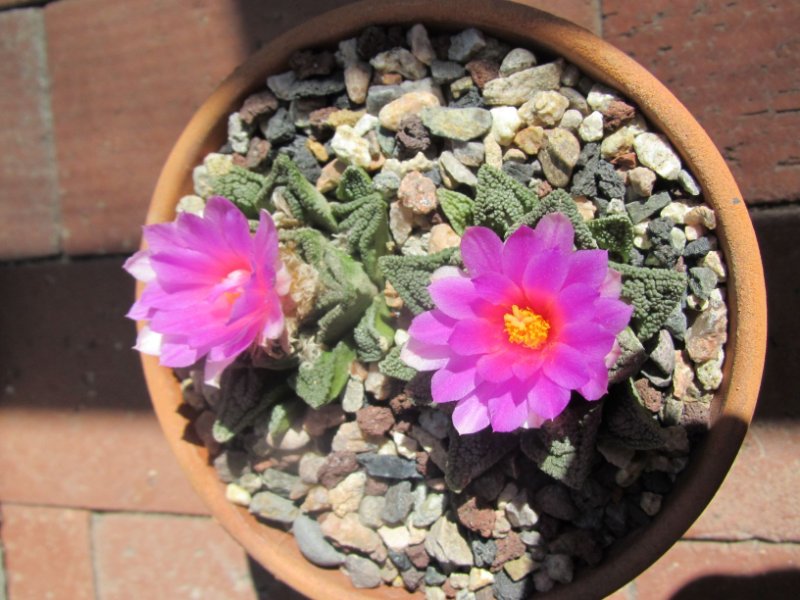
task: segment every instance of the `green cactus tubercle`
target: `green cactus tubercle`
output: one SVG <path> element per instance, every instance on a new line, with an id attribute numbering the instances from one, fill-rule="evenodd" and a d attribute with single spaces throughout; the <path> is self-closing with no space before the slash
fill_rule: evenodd
<path id="1" fill-rule="evenodd" d="M 270 192 L 267 186 L 267 180 L 264 176 L 241 167 L 233 166 L 231 170 L 217 178 L 213 184 L 213 191 L 214 195 L 222 196 L 230 200 L 250 219 L 257 219 L 259 209 L 265 206 Z"/>
<path id="2" fill-rule="evenodd" d="M 347 245 L 351 254 L 361 260 L 367 273 L 374 282 L 380 286 L 383 282 L 383 277 L 378 265 L 379 258 L 386 254 L 388 242 L 390 238 L 388 218 L 388 206 L 381 193 L 375 190 L 371 180 L 363 169 L 351 166 L 345 170 L 337 190 L 337 197 L 343 200 L 343 203 L 333 206 L 333 215 L 340 220 L 339 226 L 340 231 L 346 234 Z"/>
<path id="3" fill-rule="evenodd" d="M 639 267 L 616 263 L 609 263 L 610 267 L 620 272 L 622 276 L 622 298 L 630 302 L 634 307 L 632 326 L 640 340 L 646 341 L 658 332 L 680 301 L 687 288 L 687 279 L 685 274 L 667 269 Z"/>
<path id="4" fill-rule="evenodd" d="M 382 295 L 377 295 L 354 330 L 354 338 L 359 359 L 363 362 L 375 362 L 381 359 L 389 350 L 394 342 L 395 329 L 392 325 L 393 316 Z"/>
<path id="5" fill-rule="evenodd" d="M 309 228 L 280 231 L 280 239 L 285 244 L 294 244 L 295 251 L 303 261 L 312 266 L 319 273 L 319 290 L 316 296 L 314 313 L 316 317 L 317 338 L 320 343 L 331 345 L 352 331 L 379 291 L 366 274 L 360 263 L 341 250 L 337 248 L 320 232 Z"/>
<path id="6" fill-rule="evenodd" d="M 315 226 L 324 231 L 329 232 L 337 232 L 337 224 L 331 210 L 331 205 L 322 193 L 317 190 L 313 184 L 308 181 L 299 169 L 287 155 L 281 154 L 276 159 L 269 174 L 266 178 L 264 186 L 269 195 L 278 187 L 284 187 L 283 196 L 291 211 L 293 217 L 302 223 Z"/>
<path id="7" fill-rule="evenodd" d="M 319 408 L 335 400 L 343 390 L 349 377 L 350 367 L 356 356 L 356 351 L 348 341 L 342 340 L 331 350 L 323 350 L 315 360 L 302 362 L 296 373 L 290 378 L 289 382 L 299 396 L 312 408 Z"/>
<path id="8" fill-rule="evenodd" d="M 462 235 L 467 227 L 473 224 L 474 214 L 473 216 L 474 204 L 471 198 L 458 192 L 444 188 L 439 188 L 437 191 L 438 202 L 451 226 L 458 235 Z"/>
<path id="9" fill-rule="evenodd" d="M 575 234 L 575 244 L 578 249 L 596 249 L 598 245 L 586 223 L 580 215 L 575 202 L 569 193 L 561 189 L 556 189 L 540 200 L 540 204 L 523 216 L 519 223 L 534 227 L 541 218 L 548 214 L 555 213 L 561 213 L 568 217 L 573 226 Z"/>
<path id="10" fill-rule="evenodd" d="M 405 305 L 413 314 L 419 314 L 433 308 L 433 303 L 427 288 L 431 280 L 431 274 L 439 267 L 453 263 L 453 259 L 457 256 L 456 249 L 450 248 L 434 254 L 422 256 L 385 256 L 380 261 L 380 267 L 388 280 L 399 294 Z"/>
<path id="11" fill-rule="evenodd" d="M 534 209 L 539 204 L 535 193 L 502 171 L 485 164 L 478 170 L 478 182 L 473 211 L 475 224 L 488 227 L 504 238 L 513 225 L 521 221 L 524 215 Z"/>
<path id="12" fill-rule="evenodd" d="M 400 357 L 401 346 L 394 346 L 378 366 L 380 372 L 385 375 L 392 378 L 407 382 L 413 379 L 417 373 L 417 371 L 403 362 Z"/>
<path id="13" fill-rule="evenodd" d="M 589 221 L 587 225 L 596 242 L 598 247 L 609 251 L 611 257 L 626 263 L 630 260 L 630 256 L 633 249 L 633 241 L 634 235 L 632 222 L 626 214 L 614 214 Z"/>

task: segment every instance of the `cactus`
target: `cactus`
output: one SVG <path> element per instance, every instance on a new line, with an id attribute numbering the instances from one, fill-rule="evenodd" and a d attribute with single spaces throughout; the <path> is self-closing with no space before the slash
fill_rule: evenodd
<path id="1" fill-rule="evenodd" d="M 504 172 L 485 164 L 478 170 L 478 182 L 474 207 L 474 224 L 488 227 L 495 231 L 500 237 L 505 237 L 511 227 L 521 220 L 525 214 L 536 208 L 539 202 L 533 191 L 527 188 Z"/>
<path id="2" fill-rule="evenodd" d="M 589 230 L 595 239 L 598 247 L 609 251 L 611 257 L 626 263 L 630 260 L 630 255 L 633 249 L 633 225 L 626 214 L 613 214 L 608 216 L 592 220 L 587 223 Z"/>
<path id="3" fill-rule="evenodd" d="M 574 489 L 581 489 L 597 457 L 596 439 L 602 416 L 603 403 L 572 402 L 556 419 L 545 422 L 540 429 L 533 429 L 523 432 L 521 436 L 521 450 L 529 458 L 546 474 Z"/>
<path id="4" fill-rule="evenodd" d="M 668 441 L 664 430 L 654 416 L 643 405 L 641 400 L 631 379 L 613 387 L 609 396 L 605 403 L 602 432 L 604 436 L 610 438 L 622 446 L 636 450 L 651 450 L 662 448 Z"/>
<path id="5" fill-rule="evenodd" d="M 337 196 L 346 202 L 333 206 L 333 213 L 340 222 L 340 230 L 345 233 L 349 252 L 354 256 L 360 258 L 368 275 L 377 285 L 382 285 L 383 278 L 378 266 L 378 259 L 386 254 L 389 239 L 388 206 L 381 193 L 375 190 L 371 180 L 364 170 L 353 166 L 346 169 L 337 190 Z"/>
<path id="6" fill-rule="evenodd" d="M 303 405 L 296 397 L 292 397 L 277 403 L 272 407 L 267 424 L 267 430 L 274 440 L 280 439 L 289 429 L 294 422 L 301 417 Z M 286 390 L 291 390 L 286 386 Z"/>
<path id="7" fill-rule="evenodd" d="M 290 378 L 289 382 L 299 396 L 310 406 L 315 409 L 325 405 L 336 399 L 342 391 L 349 377 L 350 365 L 356 357 L 356 353 L 352 346 L 346 341 L 340 341 L 332 350 L 322 351 L 315 359 L 301 362 L 296 374 Z"/>
<path id="8" fill-rule="evenodd" d="M 354 330 L 354 338 L 359 360 L 363 362 L 375 362 L 381 360 L 391 347 L 394 342 L 394 336 L 395 330 L 391 324 L 392 314 L 386 303 L 383 295 L 377 295 Z"/>
<path id="9" fill-rule="evenodd" d="M 575 244 L 578 249 L 596 249 L 598 246 L 586 223 L 578 212 L 576 204 L 568 192 L 558 188 L 540 200 L 540 204 L 523 216 L 519 223 L 534 227 L 542 217 L 551 213 L 561 213 L 569 218 L 573 226 L 575 234 Z"/>
<path id="10" fill-rule="evenodd" d="M 300 259 L 317 270 L 319 280 L 312 316 L 317 318 L 318 340 L 324 344 L 331 345 L 350 332 L 357 324 L 374 297 L 378 294 L 378 290 L 368 277 L 360 264 L 341 250 L 337 248 L 318 231 L 309 228 L 281 231 L 281 240 L 287 248 L 294 250 Z"/>
<path id="11" fill-rule="evenodd" d="M 239 368 L 235 366 L 225 370 L 220 383 L 221 391 L 221 404 L 217 411 L 217 418 L 212 427 L 212 435 L 217 442 L 222 443 L 230 441 L 234 436 L 266 415 L 273 404 L 284 398 L 291 391 L 280 379 L 276 379 L 274 372 L 250 368 Z"/>
<path id="12" fill-rule="evenodd" d="M 471 198 L 461 193 L 443 188 L 438 188 L 437 193 L 438 201 L 445 215 L 454 231 L 459 235 L 463 235 L 466 227 L 473 224 L 474 215 L 473 214 L 474 204 Z"/>
<path id="13" fill-rule="evenodd" d="M 287 155 L 281 153 L 275 160 L 272 169 L 265 180 L 265 188 L 270 195 L 279 185 L 285 187 L 283 196 L 294 218 L 301 222 L 331 233 L 337 231 L 337 223 L 332 213 L 330 204 L 323 194 L 316 189 L 303 175 L 301 171 Z"/>
<path id="14" fill-rule="evenodd" d="M 649 339 L 659 331 L 682 298 L 687 286 L 687 279 L 684 274 L 666 269 L 639 267 L 610 262 L 610 267 L 620 272 L 622 276 L 622 290 L 621 297 L 630 302 L 634 307 L 632 326 L 640 340 L 645 341 Z"/>
<path id="15" fill-rule="evenodd" d="M 270 191 L 267 186 L 267 180 L 264 176 L 238 166 L 233 166 L 228 172 L 218 177 L 213 183 L 213 191 L 215 195 L 223 196 L 233 202 L 249 219 L 256 219 L 260 208 L 264 207 Z"/>
<path id="16" fill-rule="evenodd" d="M 409 382 L 416 376 L 417 371 L 404 363 L 400 358 L 401 346 L 394 346 L 382 361 L 378 365 L 380 372 L 385 375 L 401 381 Z"/>
<path id="17" fill-rule="evenodd" d="M 416 315 L 433 308 L 433 303 L 427 288 L 431 280 L 431 275 L 437 268 L 449 264 L 453 264 L 453 258 L 457 255 L 454 248 L 450 248 L 434 254 L 425 256 L 385 256 L 380 261 L 380 268 L 392 285 L 397 291 L 406 306 Z"/>

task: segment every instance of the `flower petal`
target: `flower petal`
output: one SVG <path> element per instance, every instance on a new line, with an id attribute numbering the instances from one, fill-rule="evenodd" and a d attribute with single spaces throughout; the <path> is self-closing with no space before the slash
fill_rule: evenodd
<path id="1" fill-rule="evenodd" d="M 516 363 L 513 357 L 510 357 L 508 352 L 502 349 L 493 353 L 480 356 L 477 361 L 477 372 L 481 379 L 494 383 L 501 383 L 507 381 L 515 374 L 513 368 Z"/>
<path id="2" fill-rule="evenodd" d="M 513 281 L 520 281 L 522 278 L 529 259 L 539 253 L 542 249 L 542 244 L 533 229 L 523 224 L 513 232 L 504 243 L 502 259 L 503 261 L 503 273 Z"/>
<path id="3" fill-rule="evenodd" d="M 400 359 L 407 365 L 419 371 L 429 371 L 439 369 L 446 365 L 451 356 L 451 352 L 447 346 L 441 346 L 426 344 L 411 338 L 400 351 Z"/>
<path id="4" fill-rule="evenodd" d="M 573 249 L 574 229 L 569 219 L 566 215 L 559 213 L 552 213 L 544 216 L 537 225 L 534 231 L 538 241 L 543 249 L 550 249 L 557 250 L 561 253 L 570 253 Z"/>
<path id="5" fill-rule="evenodd" d="M 564 344 L 556 343 L 551 346 L 548 356 L 542 366 L 543 373 L 556 384 L 561 386 L 568 390 L 575 389 L 585 384 L 589 378 L 584 357 L 581 352 Z"/>
<path id="6" fill-rule="evenodd" d="M 554 419 L 565 409 L 569 402 L 571 394 L 569 390 L 555 383 L 546 377 L 539 377 L 535 382 L 528 394 L 528 406 L 530 410 L 545 419 Z"/>
<path id="7" fill-rule="evenodd" d="M 516 377 L 521 380 L 527 380 L 539 373 L 542 367 L 544 360 L 544 356 L 542 351 L 525 349 L 520 348 L 512 365 L 512 369 Z"/>
<path id="8" fill-rule="evenodd" d="M 474 318 L 476 316 L 472 305 L 477 299 L 473 282 L 466 278 L 453 278 L 438 279 L 427 286 L 436 307 L 449 316 L 456 319 Z"/>
<path id="9" fill-rule="evenodd" d="M 512 431 L 521 427 L 526 420 L 528 415 L 528 408 L 525 396 L 521 394 L 515 394 L 513 388 L 509 390 L 507 386 L 502 386 L 498 395 L 488 400 L 488 405 L 492 429 L 497 432 L 505 432 Z"/>
<path id="10" fill-rule="evenodd" d="M 144 282 L 151 282 L 157 277 L 150 261 L 150 250 L 143 250 L 136 253 L 126 260 L 123 266 L 125 270 L 138 280 Z"/>
<path id="11" fill-rule="evenodd" d="M 543 251 L 529 259 L 522 280 L 522 285 L 526 295 L 532 296 L 541 294 L 554 293 L 561 289 L 567 275 L 569 264 L 569 254 L 551 250 Z"/>
<path id="12" fill-rule="evenodd" d="M 577 390 L 586 400 L 592 401 L 597 400 L 607 393 L 608 389 L 608 382 L 609 376 L 608 369 L 605 365 L 605 362 L 602 360 L 594 364 L 589 365 L 590 376 L 589 381 Z"/>
<path id="13" fill-rule="evenodd" d="M 488 408 L 481 398 L 476 394 L 472 394 L 460 400 L 459 400 L 453 412 L 452 416 L 453 424 L 459 434 L 464 435 L 475 433 L 487 427 L 490 423 Z"/>
<path id="14" fill-rule="evenodd" d="M 600 324 L 609 331 L 616 334 L 627 326 L 633 313 L 634 307 L 614 298 L 602 297 L 595 302 L 595 314 L 594 321 Z"/>
<path id="15" fill-rule="evenodd" d="M 503 341 L 504 332 L 501 323 L 493 323 L 483 319 L 467 319 L 456 322 L 449 340 L 449 345 L 453 352 L 462 355 L 473 355 L 491 353 L 500 348 Z"/>
<path id="16" fill-rule="evenodd" d="M 558 292 L 557 301 L 558 308 L 562 319 L 567 323 L 573 324 L 577 322 L 584 322 L 591 319 L 595 316 L 595 309 L 594 304 L 600 295 L 596 288 L 582 283 L 575 283 L 564 288 Z"/>
<path id="17" fill-rule="evenodd" d="M 476 368 L 473 360 L 454 359 L 434 373 L 431 383 L 431 391 L 434 402 L 443 403 L 459 400 L 474 391 L 476 386 Z"/>
<path id="18" fill-rule="evenodd" d="M 607 355 L 611 350 L 616 339 L 614 334 L 598 323 L 576 323 L 568 325 L 562 329 L 559 335 L 559 342 L 568 345 L 588 358 L 603 357 Z"/>
<path id="19" fill-rule="evenodd" d="M 470 275 L 474 277 L 483 273 L 500 271 L 502 267 L 502 253 L 503 245 L 501 240 L 492 230 L 485 227 L 468 227 L 462 237 L 460 246 L 462 259 Z"/>
<path id="20" fill-rule="evenodd" d="M 506 311 L 512 305 L 521 303 L 523 299 L 522 289 L 510 278 L 504 274 L 499 272 L 493 273 L 485 273 L 472 279 L 475 287 L 476 294 L 483 300 L 492 305 L 502 305 Z"/>
<path id="21" fill-rule="evenodd" d="M 161 348 L 163 341 L 163 335 L 159 333 L 152 331 L 149 326 L 145 325 L 139 331 L 134 349 L 144 354 L 155 356 L 159 356 L 161 352 Z"/>
<path id="22" fill-rule="evenodd" d="M 606 274 L 606 276 L 600 288 L 601 295 L 608 297 L 619 298 L 622 289 L 621 274 L 616 270 L 609 268 Z"/>
<path id="23" fill-rule="evenodd" d="M 582 283 L 597 288 L 601 285 L 606 277 L 608 269 L 608 252 L 605 250 L 581 250 L 573 253 L 570 258 L 569 271 L 564 283 L 564 287 L 577 283 Z"/>
<path id="24" fill-rule="evenodd" d="M 442 345 L 446 345 L 457 321 L 446 315 L 440 310 L 435 309 L 417 315 L 413 320 L 408 330 L 409 336 L 419 341 L 427 344 Z"/>

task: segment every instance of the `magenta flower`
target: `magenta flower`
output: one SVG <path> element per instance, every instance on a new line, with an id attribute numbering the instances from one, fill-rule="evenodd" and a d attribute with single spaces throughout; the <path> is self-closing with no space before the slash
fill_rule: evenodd
<path id="1" fill-rule="evenodd" d="M 606 250 L 573 250 L 574 229 L 565 215 L 551 214 L 542 218 L 534 230 L 522 225 L 503 243 L 491 229 L 471 226 L 461 240 L 461 252 L 467 274 L 452 266 L 437 269 L 428 288 L 436 308 L 415 317 L 408 331 L 410 338 L 400 356 L 409 366 L 422 371 L 436 370 L 431 383 L 434 402 L 457 402 L 452 419 L 460 434 L 474 433 L 490 425 L 496 431 L 509 431 L 522 427 L 536 427 L 560 414 L 568 404 L 573 389 L 589 400 L 597 400 L 608 391 L 608 361 L 613 363 L 616 335 L 628 324 L 633 308 L 619 299 L 621 280 L 619 273 L 609 268 Z"/>
<path id="2" fill-rule="evenodd" d="M 144 353 L 159 356 L 162 366 L 186 368 L 205 356 L 205 378 L 211 382 L 240 354 L 253 345 L 280 338 L 284 331 L 282 299 L 289 291 L 290 278 L 278 255 L 278 237 L 272 218 L 266 211 L 261 211 L 259 227 L 251 236 L 247 219 L 230 201 L 222 197 L 213 197 L 208 200 L 202 217 L 187 213 L 180 214 L 174 222 L 145 226 L 144 233 L 147 249 L 136 252 L 123 267 L 136 278 L 146 283 L 144 291 L 128 313 L 129 318 L 149 321 L 140 331 L 135 348 Z"/>

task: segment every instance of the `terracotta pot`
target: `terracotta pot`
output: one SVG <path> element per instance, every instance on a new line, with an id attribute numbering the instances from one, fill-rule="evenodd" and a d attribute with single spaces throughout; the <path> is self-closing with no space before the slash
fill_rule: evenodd
<path id="1" fill-rule="evenodd" d="M 615 544 L 598 567 L 579 571 L 573 583 L 556 589 L 546 597 L 598 597 L 610 593 L 642 572 L 675 543 L 704 509 L 725 477 L 739 449 L 754 410 L 762 372 L 766 338 L 765 290 L 759 251 L 745 204 L 726 164 L 708 136 L 680 102 L 646 70 L 617 49 L 579 27 L 532 8 L 498 0 L 414 0 L 402 2 L 366 0 L 340 8 L 310 20 L 270 42 L 235 71 L 198 110 L 172 150 L 158 182 L 147 217 L 147 224 L 172 220 L 177 199 L 192 191 L 191 171 L 207 153 L 217 149 L 225 139 L 227 118 L 250 92 L 263 87 L 266 75 L 285 71 L 289 54 L 298 49 L 329 44 L 353 35 L 368 24 L 419 23 L 454 31 L 472 25 L 500 38 L 526 46 L 540 47 L 566 58 L 596 80 L 615 88 L 636 103 L 655 127 L 666 133 L 704 190 L 706 200 L 716 210 L 719 238 L 729 269 L 728 288 L 730 328 L 724 367 L 724 382 L 712 404 L 713 426 L 657 516 L 648 527 Z M 183 440 L 187 419 L 177 411 L 182 399 L 177 382 L 168 368 L 160 367 L 154 357 L 141 357 L 150 394 L 163 430 L 188 477 L 215 517 L 252 557 L 283 581 L 312 598 L 406 598 L 406 591 L 388 588 L 367 591 L 355 590 L 341 572 L 317 568 L 303 559 L 291 535 L 259 523 L 244 509 L 229 503 L 204 448 Z"/>

